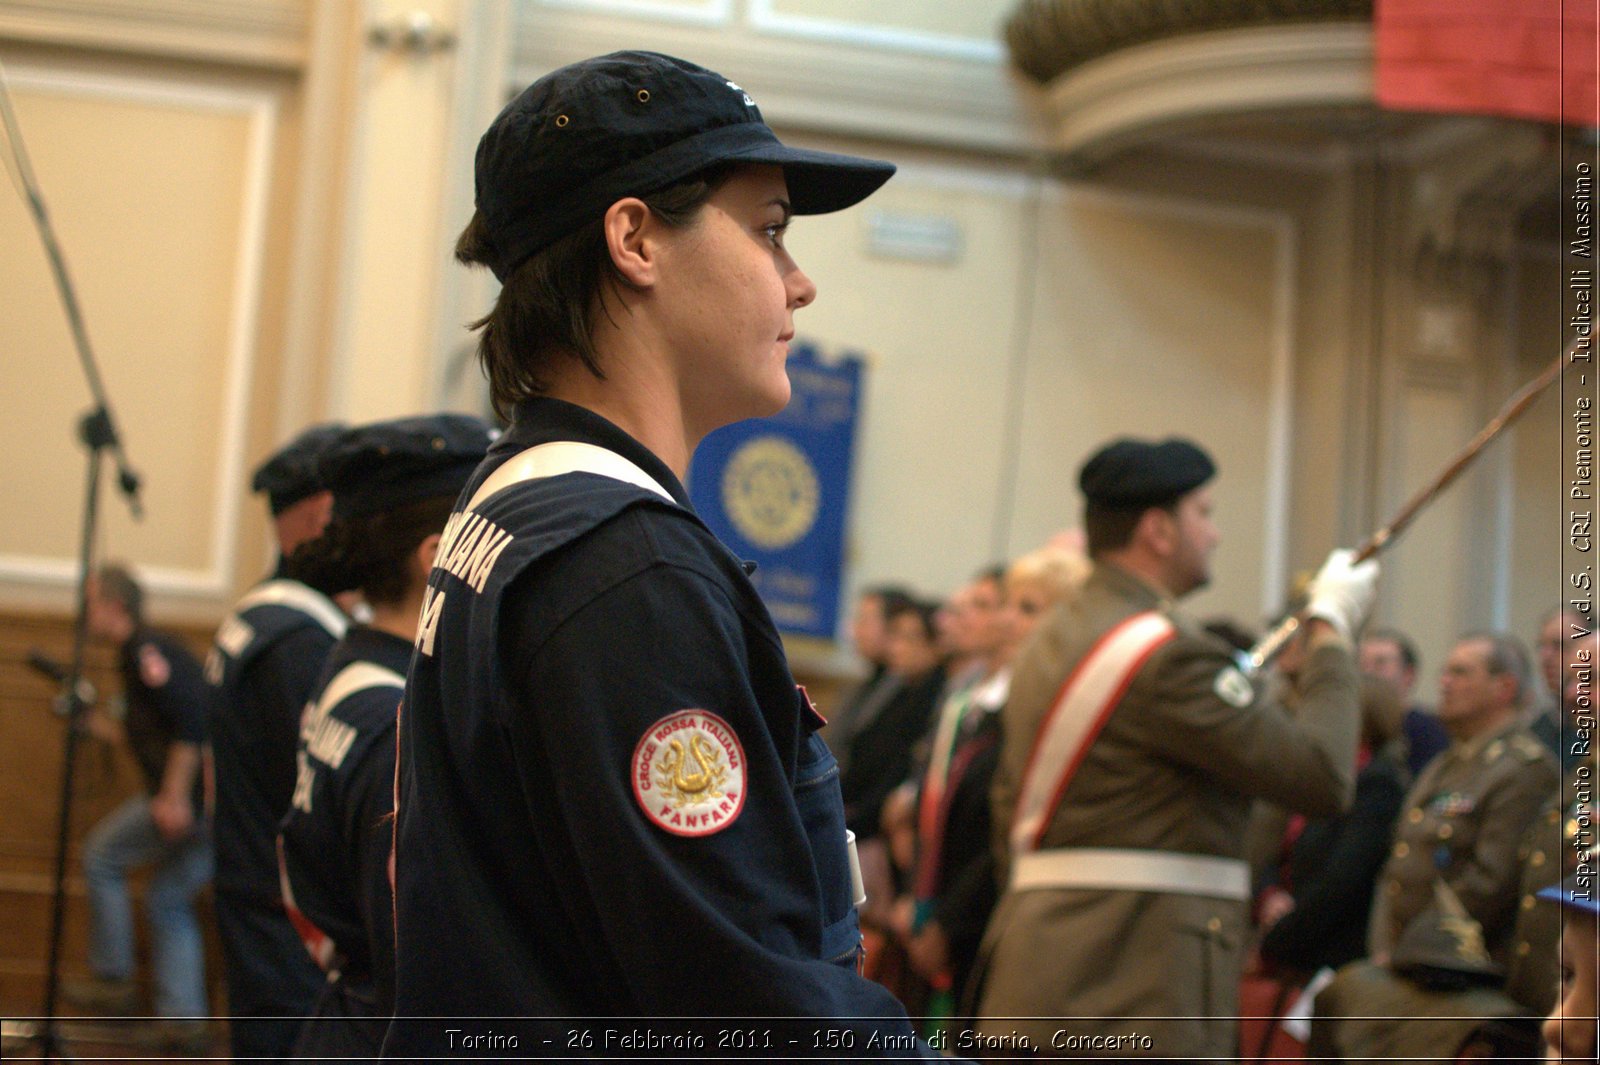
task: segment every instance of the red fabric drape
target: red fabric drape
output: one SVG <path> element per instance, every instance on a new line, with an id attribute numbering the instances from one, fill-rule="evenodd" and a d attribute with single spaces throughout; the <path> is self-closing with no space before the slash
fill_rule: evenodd
<path id="1" fill-rule="evenodd" d="M 1375 0 L 1376 95 L 1381 106 L 1396 109 L 1499 115 L 1584 126 L 1600 126 L 1600 0 Z"/>

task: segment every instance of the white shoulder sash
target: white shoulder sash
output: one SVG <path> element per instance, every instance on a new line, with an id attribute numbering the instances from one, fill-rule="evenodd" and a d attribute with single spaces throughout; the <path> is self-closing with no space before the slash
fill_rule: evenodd
<path id="1" fill-rule="evenodd" d="M 279 605 L 293 608 L 310 617 L 335 638 L 342 638 L 349 623 L 348 617 L 327 597 L 298 581 L 276 579 L 261 584 L 247 592 L 236 604 L 232 613 L 236 616 L 257 605 Z"/>
<path id="2" fill-rule="evenodd" d="M 1012 852 L 1019 855 L 1035 850 L 1066 789 L 1094 741 L 1139 670 L 1155 650 L 1176 635 L 1173 623 L 1159 612 L 1149 611 L 1132 616 L 1108 631 L 1082 659 L 1068 677 L 1043 720 L 1028 759 L 1010 835 Z"/>
<path id="3" fill-rule="evenodd" d="M 521 482 L 576 472 L 586 472 L 629 483 L 653 492 L 671 503 L 676 503 L 671 494 L 639 466 L 616 452 L 591 444 L 574 441 L 554 441 L 529 448 L 512 457 L 495 470 L 474 493 L 466 509 L 474 510 L 498 492 Z"/>

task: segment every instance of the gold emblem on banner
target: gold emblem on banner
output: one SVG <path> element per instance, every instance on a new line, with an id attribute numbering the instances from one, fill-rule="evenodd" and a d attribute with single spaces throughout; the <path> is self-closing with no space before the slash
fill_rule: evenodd
<path id="1" fill-rule="evenodd" d="M 722 495 L 725 509 L 738 532 L 757 547 L 773 551 L 787 547 L 802 539 L 814 526 L 820 507 L 820 486 L 815 470 L 799 447 L 776 435 L 753 438 L 733 451 L 722 479 Z"/>

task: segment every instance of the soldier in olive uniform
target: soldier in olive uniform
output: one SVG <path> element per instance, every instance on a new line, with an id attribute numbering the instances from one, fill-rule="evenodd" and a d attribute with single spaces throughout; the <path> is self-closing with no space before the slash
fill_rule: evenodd
<path id="1" fill-rule="evenodd" d="M 1313 816 L 1331 816 L 1349 799 L 1358 731 L 1357 680 L 1351 641 L 1375 593 L 1376 565 L 1352 566 L 1347 552 L 1332 555 L 1311 588 L 1303 707 L 1292 720 L 1236 668 L 1230 648 L 1172 610 L 1174 600 L 1204 585 L 1218 534 L 1210 518 L 1212 460 L 1193 443 L 1120 440 L 1092 457 L 1080 474 L 1092 570 L 1080 594 L 1042 622 L 1015 667 L 993 797 L 997 848 L 1004 850 L 1005 891 L 985 939 L 978 978 L 980 1049 L 1032 1048 L 1055 1056 L 1228 1057 L 1235 1053 L 1237 994 L 1247 923 L 1248 870 L 1241 858 L 1251 798 L 1258 796 Z"/>
<path id="2" fill-rule="evenodd" d="M 1468 1028 L 1459 1018 L 1515 1014 L 1500 990 L 1517 953 L 1517 920 L 1524 882 L 1538 883 L 1553 844 L 1538 833 L 1539 812 L 1556 796 L 1557 772 L 1554 760 L 1518 719 L 1530 675 L 1527 654 L 1515 639 L 1501 634 L 1471 634 L 1452 650 L 1441 676 L 1439 716 L 1452 733 L 1452 746 L 1428 765 L 1409 793 L 1374 905 L 1368 959 L 1347 965 L 1318 997 L 1309 1053 L 1332 1057 L 1451 1061 Z M 1443 957 L 1423 947 L 1438 929 L 1456 936 L 1454 949 Z M 1442 911 L 1437 901 L 1441 882 L 1460 903 L 1466 919 Z M 1530 943 L 1520 953 L 1530 957 L 1537 949 Z M 1522 935 L 1538 937 L 1538 929 L 1528 926 Z M 1533 968 L 1518 983 L 1537 979 Z"/>

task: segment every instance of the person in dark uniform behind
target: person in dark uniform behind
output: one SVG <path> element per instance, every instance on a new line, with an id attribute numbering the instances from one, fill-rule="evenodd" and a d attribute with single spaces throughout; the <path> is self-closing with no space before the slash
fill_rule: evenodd
<path id="1" fill-rule="evenodd" d="M 791 392 L 785 363 L 795 315 L 817 292 L 783 245 L 790 216 L 843 209 L 865 198 L 893 173 L 891 164 L 782 146 L 744 89 L 707 69 L 655 53 L 625 52 L 575 63 L 542 78 L 503 109 L 477 148 L 476 213 L 456 246 L 459 260 L 489 267 L 504 285 L 482 328 L 480 351 L 497 409 L 514 417 L 451 516 L 428 587 L 401 723 L 396 853 L 397 1015 L 384 1049 L 393 1058 L 494 1051 L 612 1056 L 656 1049 L 681 1057 L 916 1052 L 913 1029 L 893 997 L 857 974 L 859 936 L 836 763 L 816 732 L 824 722 L 790 674 L 781 640 L 743 565 L 694 514 L 682 483 L 697 443 L 717 426 L 782 410 Z"/>
<path id="2" fill-rule="evenodd" d="M 168 1048 L 194 1051 L 210 1045 L 204 1018 L 209 1015 L 204 976 L 204 947 L 193 898 L 211 878 L 213 865 L 210 831 L 204 815 L 203 776 L 207 691 L 200 662 L 179 638 L 145 625 L 142 587 L 126 566 L 106 563 L 89 578 L 87 593 L 89 635 L 116 646 L 125 704 L 120 719 L 96 706 L 85 721 L 90 732 L 107 741 L 126 740 L 145 779 L 146 793 L 129 799 L 97 824 L 85 839 L 83 864 L 90 905 L 90 979 L 65 981 L 62 990 L 68 1002 L 122 1014 L 138 1013 L 134 920 L 127 876 L 138 867 L 152 870 L 144 895 L 151 937 L 156 1012 L 163 1021 L 140 1034 L 145 1040 Z"/>
<path id="3" fill-rule="evenodd" d="M 428 574 L 455 498 L 498 433 L 480 419 L 468 415 L 444 414 L 380 422 L 341 433 L 324 451 L 318 472 L 334 496 L 333 519 L 323 536 L 300 547 L 291 561 L 307 581 L 330 595 L 357 589 L 372 612 L 371 623 L 352 625 L 328 656 L 300 726 L 296 776 L 280 839 L 283 897 L 307 951 L 330 976 L 293 1049 L 297 1058 L 375 1059 L 393 1010 L 393 906 L 389 872 L 392 832 L 396 718 Z"/>
<path id="4" fill-rule="evenodd" d="M 271 576 L 247 591 L 218 629 L 205 667 L 211 688 L 210 731 L 215 769 L 216 911 L 227 976 L 231 1047 L 235 1057 L 270 1061 L 285 1058 L 324 981 L 286 917 L 279 887 L 275 838 L 292 793 L 300 718 L 330 648 L 343 634 L 349 620 L 332 600 L 293 577 L 285 560 L 301 544 L 319 537 L 328 520 L 332 499 L 317 474 L 317 458 L 343 427 L 320 424 L 302 432 L 255 470 L 251 489 L 267 496 L 280 556 Z"/>

